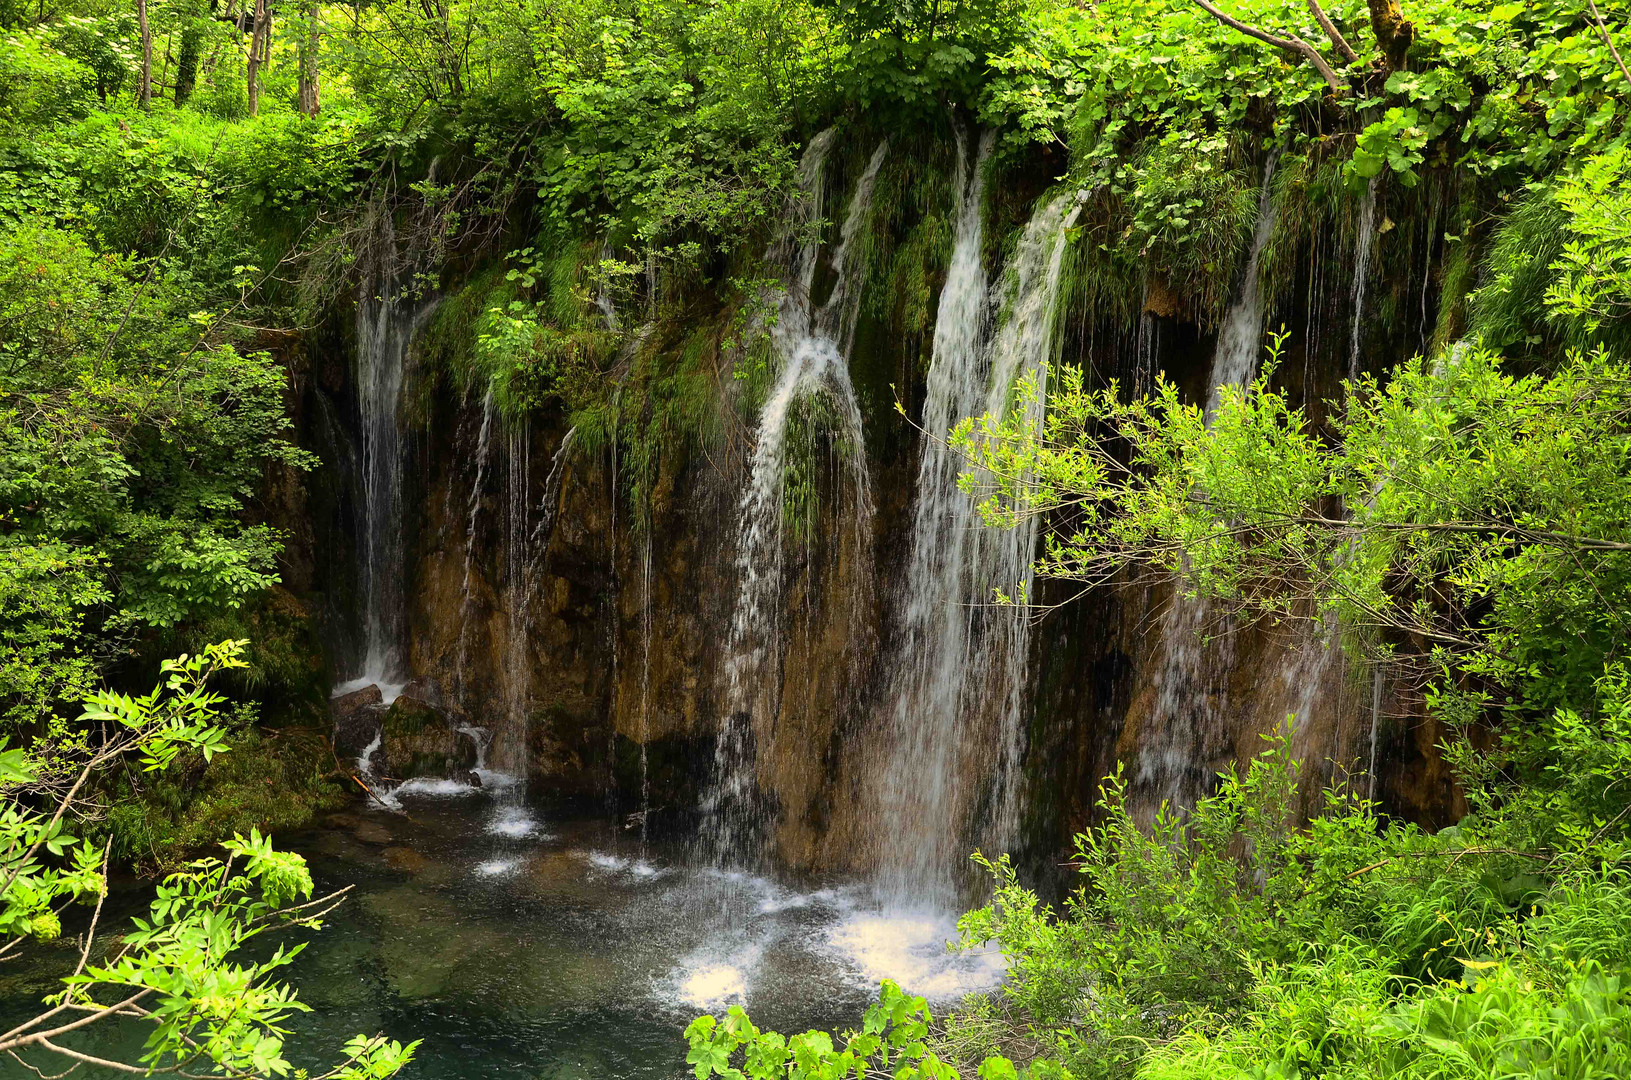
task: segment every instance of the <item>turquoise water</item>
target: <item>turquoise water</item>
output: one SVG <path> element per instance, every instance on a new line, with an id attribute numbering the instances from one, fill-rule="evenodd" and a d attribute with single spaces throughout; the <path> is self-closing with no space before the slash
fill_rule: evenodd
<path id="1" fill-rule="evenodd" d="M 950 916 L 880 910 L 857 883 L 789 880 L 687 867 L 680 849 L 650 846 L 604 820 L 556 820 L 518 802 L 433 787 L 400 794 L 401 814 L 364 810 L 339 816 L 321 831 L 286 841 L 306 855 L 321 889 L 355 884 L 353 894 L 288 972 L 312 1013 L 299 1018 L 288 1056 L 298 1065 L 327 1068 L 346 1038 L 361 1031 L 424 1041 L 408 1080 L 674 1078 L 685 1075 L 683 1028 L 694 1016 L 742 1002 L 760 1025 L 786 1031 L 854 1025 L 884 976 L 941 1001 L 995 983 L 1001 967 L 993 954 L 950 956 L 943 944 L 952 931 Z M 0 972 L 0 1011 L 21 1018 L 48 992 L 70 942 L 35 951 Z M 81 1037 L 82 1050 L 135 1059 L 143 1032 L 135 1027 Z M 32 1075 L 7 1061 L 0 1076 Z"/>

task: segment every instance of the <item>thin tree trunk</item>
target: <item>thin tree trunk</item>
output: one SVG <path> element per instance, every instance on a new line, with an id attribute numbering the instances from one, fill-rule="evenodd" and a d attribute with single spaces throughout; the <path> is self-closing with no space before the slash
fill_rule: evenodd
<path id="1" fill-rule="evenodd" d="M 138 103 L 144 110 L 150 108 L 152 88 L 152 36 L 148 16 L 147 0 L 136 0 L 136 7 L 140 40 L 141 53 L 138 90 Z"/>
<path id="2" fill-rule="evenodd" d="M 269 35 L 270 21 L 265 0 L 256 0 L 247 67 L 248 112 L 251 117 L 257 116 L 259 111 L 260 91 L 259 75 L 264 53 L 264 47 Z"/>
<path id="3" fill-rule="evenodd" d="M 195 87 L 199 68 L 201 47 L 203 39 L 203 29 L 195 15 L 182 26 L 177 65 L 174 92 L 174 99 L 177 106 L 185 105 Z"/>
<path id="4" fill-rule="evenodd" d="M 306 35 L 301 46 L 299 81 L 299 110 L 307 116 L 317 116 L 320 110 L 320 90 L 318 61 L 320 36 L 318 10 L 315 2 L 307 5 L 305 16 L 306 24 Z"/>
<path id="5" fill-rule="evenodd" d="M 1373 29 L 1380 49 L 1390 71 L 1403 69 L 1408 49 L 1415 39 L 1414 24 L 1404 17 L 1398 0 L 1367 0 Z"/>

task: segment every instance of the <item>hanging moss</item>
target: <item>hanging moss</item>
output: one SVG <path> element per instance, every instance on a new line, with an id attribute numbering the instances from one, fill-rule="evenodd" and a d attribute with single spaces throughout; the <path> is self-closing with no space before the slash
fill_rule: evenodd
<path id="1" fill-rule="evenodd" d="M 1550 186 L 1535 185 L 1524 195 L 1494 233 L 1482 270 L 1478 289 L 1467 298 L 1470 329 L 1480 335 L 1489 346 L 1505 349 L 1536 345 L 1554 336 L 1544 320 L 1546 290 L 1551 280 L 1549 269 L 1567 242 L 1567 214 L 1558 203 Z"/>
<path id="2" fill-rule="evenodd" d="M 1133 159 L 1138 182 L 1128 206 L 1131 219 L 1121 242 L 1124 252 L 1144 259 L 1148 273 L 1160 279 L 1191 306 L 1195 318 L 1204 325 L 1214 322 L 1224 314 L 1232 298 L 1235 268 L 1256 220 L 1258 188 L 1252 179 L 1243 147 L 1220 136 L 1210 139 L 1178 139 L 1149 146 Z"/>
<path id="3" fill-rule="evenodd" d="M 1103 188 L 1093 193 L 1083 205 L 1062 261 L 1059 298 L 1059 325 L 1069 322 L 1127 324 L 1136 321 L 1143 297 L 1144 265 L 1120 243 L 1127 224 L 1127 210 L 1120 200 Z"/>
<path id="4" fill-rule="evenodd" d="M 1351 235 L 1356 193 L 1342 173 L 1347 151 L 1337 140 L 1316 140 L 1304 144 L 1300 149 L 1284 153 L 1278 162 L 1270 193 L 1275 215 L 1275 228 L 1259 261 L 1259 288 L 1271 307 L 1282 307 L 1299 302 L 1291 295 L 1299 276 L 1299 264 L 1312 251 L 1329 262 L 1328 270 L 1337 270 L 1342 245 L 1323 242 L 1334 236 Z"/>

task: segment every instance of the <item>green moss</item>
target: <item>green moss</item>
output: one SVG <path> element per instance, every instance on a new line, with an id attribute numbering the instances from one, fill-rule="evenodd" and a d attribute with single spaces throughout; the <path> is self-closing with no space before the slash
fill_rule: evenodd
<path id="1" fill-rule="evenodd" d="M 1084 204 L 1062 259 L 1059 298 L 1059 326 L 1071 321 L 1093 322 L 1106 321 L 1120 326 L 1135 322 L 1142 303 L 1144 268 L 1142 260 L 1129 253 L 1120 240 L 1127 226 L 1125 206 L 1102 188 Z"/>
<path id="2" fill-rule="evenodd" d="M 1552 280 L 1549 267 L 1556 260 L 1568 238 L 1568 217 L 1549 186 L 1536 185 L 1520 200 L 1495 231 L 1482 269 L 1480 287 L 1468 297 L 1469 327 L 1493 347 L 1502 348 L 1537 344 L 1553 335 L 1545 323 L 1545 291 Z"/>
<path id="3" fill-rule="evenodd" d="M 290 727 L 268 732 L 255 725 L 250 708 L 242 706 L 231 724 L 230 749 L 206 763 L 200 755 L 187 755 L 160 774 L 128 773 L 115 781 L 106 827 L 113 837 L 115 855 L 125 862 L 150 871 L 168 871 L 236 834 L 255 828 L 277 836 L 309 827 L 319 814 L 344 806 L 350 797 L 337 778 L 328 744 L 320 730 Z"/>
<path id="4" fill-rule="evenodd" d="M 1439 303 L 1432 343 L 1433 351 L 1446 348 L 1462 336 L 1467 325 L 1467 300 L 1475 281 L 1477 262 L 1471 240 L 1465 238 L 1451 246 L 1442 271 Z"/>
<path id="5" fill-rule="evenodd" d="M 619 370 L 602 376 L 595 385 L 585 386 L 571 415 L 580 454 L 615 458 L 617 477 L 635 511 L 635 526 L 641 530 L 649 525 L 652 492 L 665 468 L 676 467 L 690 452 L 719 450 L 726 438 L 726 414 L 722 403 L 724 381 L 730 377 L 723 371 L 722 342 L 728 321 L 720 316 L 700 323 L 676 340 L 661 336 L 677 329 L 669 324 L 654 330 Z"/>

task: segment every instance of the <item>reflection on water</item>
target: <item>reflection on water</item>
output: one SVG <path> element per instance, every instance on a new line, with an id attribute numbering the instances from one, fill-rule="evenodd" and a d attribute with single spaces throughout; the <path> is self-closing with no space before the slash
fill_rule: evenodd
<path id="1" fill-rule="evenodd" d="M 355 884 L 355 892 L 290 970 L 290 978 L 314 1013 L 301 1018 L 289 1056 L 299 1065 L 329 1061 L 342 1041 L 358 1031 L 425 1040 L 406 1077 L 436 1080 L 476 1078 L 679 1077 L 687 1075 L 681 1031 L 693 1016 L 741 1002 L 761 1025 L 785 1031 L 855 1025 L 882 977 L 941 1001 L 996 983 L 1001 959 L 992 953 L 951 955 L 943 944 L 955 931 L 952 917 L 880 911 L 855 884 L 778 881 L 752 874 L 684 867 L 679 851 L 648 845 L 602 821 L 558 821 L 509 799 L 425 784 L 396 794 L 407 815 L 359 811 L 289 845 L 307 856 L 321 888 Z M 46 992 L 64 943 L 0 972 L 0 1019 L 22 1016 Z M 116 1042 L 88 1037 L 76 1045 L 136 1057 L 142 1032 L 130 1028 Z"/>

